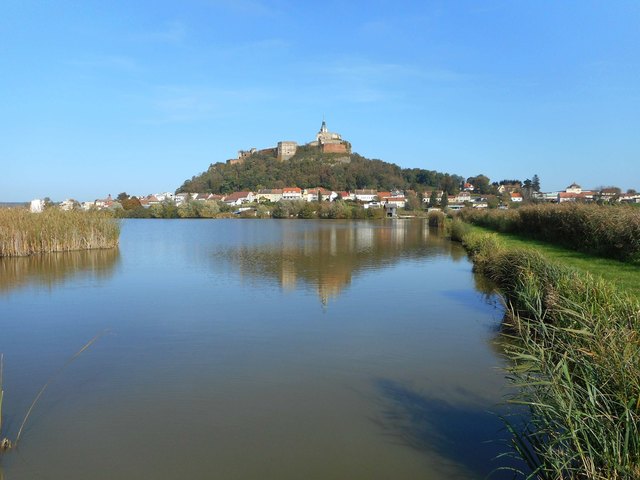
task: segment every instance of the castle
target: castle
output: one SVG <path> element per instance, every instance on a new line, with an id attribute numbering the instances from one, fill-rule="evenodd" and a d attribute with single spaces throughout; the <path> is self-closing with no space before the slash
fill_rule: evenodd
<path id="1" fill-rule="evenodd" d="M 325 121 L 323 120 L 320 130 L 316 135 L 316 140 L 310 142 L 305 145 L 318 148 L 323 153 L 332 153 L 350 155 L 351 151 L 351 144 L 343 139 L 339 133 L 331 132 L 328 129 Z M 227 164 L 232 164 L 243 163 L 246 158 L 254 154 L 262 154 L 276 157 L 280 161 L 286 161 L 293 157 L 297 152 L 298 144 L 293 141 L 279 141 L 276 147 L 258 150 L 254 147 L 249 150 L 239 150 L 237 158 L 233 159 L 227 160 Z"/>

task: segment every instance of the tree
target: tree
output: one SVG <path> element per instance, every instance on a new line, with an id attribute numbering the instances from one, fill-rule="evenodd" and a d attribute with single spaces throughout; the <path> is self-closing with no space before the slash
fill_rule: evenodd
<path id="1" fill-rule="evenodd" d="M 446 191 L 444 191 L 441 198 L 440 204 L 442 209 L 444 210 L 448 205 L 448 195 Z"/>
<path id="2" fill-rule="evenodd" d="M 535 175 L 532 178 L 531 186 L 532 186 L 534 192 L 540 192 L 540 188 L 541 188 L 540 184 L 540 180 L 537 174 L 533 174 Z"/>
<path id="3" fill-rule="evenodd" d="M 500 201 L 497 196 L 493 195 L 489 195 L 491 196 L 487 197 L 487 202 L 488 208 L 492 209 L 496 209 L 499 205 Z"/>
<path id="4" fill-rule="evenodd" d="M 533 184 L 532 180 L 528 179 L 526 179 L 523 183 L 521 190 L 522 191 L 523 199 L 526 201 L 532 200 L 531 199 L 533 195 Z"/>
<path id="5" fill-rule="evenodd" d="M 120 199 L 120 195 L 118 198 L 124 210 L 133 210 L 142 206 L 140 201 L 137 197 L 133 196 L 134 197 L 128 197 Z"/>
<path id="6" fill-rule="evenodd" d="M 467 178 L 467 183 L 471 183 L 474 187 L 474 191 L 481 194 L 485 194 L 489 193 L 490 187 L 490 178 L 482 174 L 472 177 Z"/>
<path id="7" fill-rule="evenodd" d="M 437 206 L 438 202 L 438 198 L 436 190 L 433 190 L 431 193 L 428 204 L 429 209 L 430 208 L 434 208 Z"/>
<path id="8" fill-rule="evenodd" d="M 420 208 L 420 202 L 416 194 L 414 193 L 409 193 L 406 200 L 405 205 L 405 210 L 412 211 L 416 210 Z"/>

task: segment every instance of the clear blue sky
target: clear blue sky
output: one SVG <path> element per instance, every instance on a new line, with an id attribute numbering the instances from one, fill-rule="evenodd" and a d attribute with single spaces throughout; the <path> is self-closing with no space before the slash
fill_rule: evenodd
<path id="1" fill-rule="evenodd" d="M 234 157 L 238 149 L 273 146 L 279 140 L 311 141 L 325 116 L 330 129 L 342 133 L 358 153 L 409 167 L 419 167 L 470 176 L 483 173 L 494 180 L 540 176 L 543 190 L 561 189 L 575 180 L 585 188 L 606 185 L 640 189 L 640 1 L 353 1 L 235 0 L 127 1 L 3 0 L 0 4 L 0 201 L 20 201 L 38 197 L 92 199 L 125 191 L 134 195 L 176 189 L 184 180 L 206 169 L 208 164 Z"/>

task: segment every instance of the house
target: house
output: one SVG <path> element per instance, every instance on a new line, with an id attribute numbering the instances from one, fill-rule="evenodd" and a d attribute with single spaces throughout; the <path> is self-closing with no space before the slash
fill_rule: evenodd
<path id="1" fill-rule="evenodd" d="M 305 189 L 303 197 L 308 202 L 317 201 L 320 195 L 323 201 L 334 201 L 338 197 L 337 193 L 326 189 L 322 187 L 316 187 L 309 189 Z"/>
<path id="2" fill-rule="evenodd" d="M 79 203 L 72 199 L 67 199 L 60 203 L 59 208 L 62 210 L 66 211 L 73 210 L 76 205 Z"/>
<path id="3" fill-rule="evenodd" d="M 396 218 L 397 216 L 397 206 L 392 204 L 385 204 L 384 206 L 385 216 L 388 218 Z"/>
<path id="4" fill-rule="evenodd" d="M 433 191 L 425 191 L 422 198 L 422 202 L 425 203 L 429 203 L 430 200 L 433 193 Z M 438 203 L 440 200 L 444 192 L 441 190 L 436 190 L 436 196 Z"/>
<path id="5" fill-rule="evenodd" d="M 30 206 L 30 211 L 33 213 L 41 213 L 44 209 L 45 205 L 45 201 L 41 199 L 35 199 L 31 201 Z"/>
<path id="6" fill-rule="evenodd" d="M 115 203 L 112 198 L 110 193 L 106 199 L 96 199 L 94 203 L 94 206 L 99 209 L 106 209 L 113 208 Z"/>
<path id="7" fill-rule="evenodd" d="M 558 203 L 561 203 L 573 201 L 574 202 L 580 199 L 582 199 L 582 195 L 579 193 L 568 192 L 564 191 L 566 192 L 558 192 L 557 199 Z"/>
<path id="8" fill-rule="evenodd" d="M 375 208 L 382 208 L 383 206 L 380 202 L 374 201 L 370 201 L 372 202 L 365 203 L 363 206 L 364 209 Z"/>
<path id="9" fill-rule="evenodd" d="M 173 193 L 169 192 L 164 192 L 166 193 L 158 193 L 154 194 L 156 198 L 157 198 L 159 202 L 170 201 L 175 201 L 175 196 Z"/>
<path id="10" fill-rule="evenodd" d="M 381 199 L 383 204 L 386 206 L 384 207 L 390 206 L 394 206 L 398 208 L 404 208 L 406 204 L 406 198 L 403 196 L 386 196 Z"/>
<path id="11" fill-rule="evenodd" d="M 355 194 L 352 193 L 347 191 L 340 191 L 342 192 L 337 192 L 338 196 L 343 200 L 355 200 Z"/>
<path id="12" fill-rule="evenodd" d="M 470 183 L 466 182 L 463 186 L 463 190 L 469 192 L 473 192 L 475 187 Z"/>
<path id="13" fill-rule="evenodd" d="M 619 199 L 621 193 L 619 189 L 618 188 L 608 187 L 609 188 L 604 188 L 600 190 L 599 195 L 602 200 L 611 202 Z"/>
<path id="14" fill-rule="evenodd" d="M 225 197 L 224 202 L 229 205 L 237 205 L 235 206 L 241 205 L 245 203 L 250 203 L 254 201 L 254 196 L 253 192 L 247 191 L 241 192 L 235 192 Z"/>
<path id="15" fill-rule="evenodd" d="M 621 194 L 619 198 L 619 201 L 623 203 L 640 203 L 640 195 L 638 194 L 632 194 L 628 193 L 626 194 Z"/>
<path id="16" fill-rule="evenodd" d="M 453 197 L 453 203 L 460 203 L 471 202 L 471 195 L 469 191 L 460 191 L 457 196 Z"/>
<path id="17" fill-rule="evenodd" d="M 570 186 L 566 187 L 565 192 L 566 193 L 574 194 L 578 194 L 582 193 L 582 189 L 581 186 L 574 182 Z"/>
<path id="18" fill-rule="evenodd" d="M 283 189 L 259 189 L 256 195 L 256 199 L 259 201 L 269 201 L 274 203 L 280 201 L 283 196 Z"/>
<path id="19" fill-rule="evenodd" d="M 372 189 L 358 189 L 354 191 L 356 201 L 367 202 L 371 202 L 375 200 L 377 196 L 377 191 Z"/>
<path id="20" fill-rule="evenodd" d="M 301 200 L 302 198 L 302 191 L 300 188 L 296 187 L 286 187 L 282 189 L 282 200 Z"/>
<path id="21" fill-rule="evenodd" d="M 510 193 L 518 190 L 522 187 L 520 183 L 505 183 L 500 185 L 499 185 L 497 189 L 498 193 L 502 194 L 506 192 Z"/>
<path id="22" fill-rule="evenodd" d="M 187 202 L 191 200 L 192 197 L 190 193 L 179 193 L 174 196 L 174 200 L 177 206 Z"/>
<path id="23" fill-rule="evenodd" d="M 510 194 L 510 198 L 511 202 L 521 202 L 523 201 L 523 197 L 521 193 L 517 192 L 511 192 Z"/>

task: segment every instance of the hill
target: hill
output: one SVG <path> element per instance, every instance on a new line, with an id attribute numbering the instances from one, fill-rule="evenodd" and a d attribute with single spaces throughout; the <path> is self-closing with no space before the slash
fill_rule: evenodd
<path id="1" fill-rule="evenodd" d="M 177 189 L 176 193 L 211 193 L 222 194 L 238 191 L 249 190 L 254 191 L 261 188 L 282 188 L 288 186 L 297 186 L 303 188 L 322 186 L 333 191 L 351 191 L 356 189 L 369 188 L 381 190 L 412 189 L 421 192 L 427 189 L 436 188 L 445 190 L 450 194 L 455 194 L 464 180 L 461 176 L 424 169 L 404 169 L 394 164 L 375 159 L 371 160 L 356 154 L 350 155 L 350 159 L 343 154 L 323 153 L 313 146 L 301 146 L 290 160 L 280 161 L 273 156 L 259 152 L 246 157 L 242 163 L 218 163 L 210 165 L 208 170 L 186 181 Z"/>

